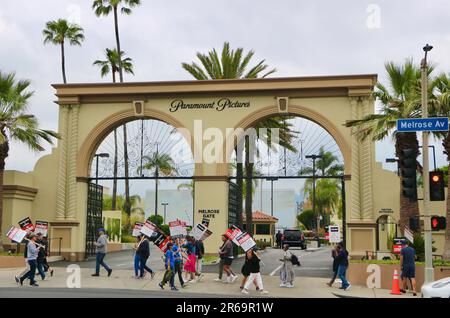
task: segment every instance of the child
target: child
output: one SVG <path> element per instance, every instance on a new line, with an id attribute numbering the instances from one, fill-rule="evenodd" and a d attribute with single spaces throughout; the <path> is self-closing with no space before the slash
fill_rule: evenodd
<path id="1" fill-rule="evenodd" d="M 252 249 L 249 249 L 246 253 L 246 257 L 248 260 L 248 269 L 250 273 L 249 277 L 248 278 L 245 283 L 243 290 L 242 288 L 242 293 L 247 294 L 248 294 L 248 290 L 250 286 L 253 282 L 256 282 L 257 287 L 258 287 L 261 294 L 266 294 L 269 292 L 265 290 L 264 291 L 262 280 L 262 278 L 260 274 L 260 260 Z"/>
<path id="2" fill-rule="evenodd" d="M 168 282 L 170 283 L 171 289 L 173 291 L 178 291 L 178 290 L 174 285 L 174 262 L 175 262 L 174 258 L 173 247 L 173 243 L 168 243 L 167 248 L 167 250 L 165 254 L 165 267 L 166 271 L 164 275 L 163 279 L 159 285 L 161 289 L 164 289 L 164 285 Z"/>

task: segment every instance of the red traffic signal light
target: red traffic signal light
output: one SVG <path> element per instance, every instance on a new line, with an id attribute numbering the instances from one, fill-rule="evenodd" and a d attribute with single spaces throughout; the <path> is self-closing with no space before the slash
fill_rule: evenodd
<path id="1" fill-rule="evenodd" d="M 445 190 L 444 175 L 442 171 L 433 171 L 429 173 L 430 198 L 430 201 L 444 201 L 445 199 Z"/>
<path id="2" fill-rule="evenodd" d="M 432 181 L 435 182 L 439 182 L 440 178 L 440 176 L 436 175 L 435 174 L 432 178 Z"/>
<path id="3" fill-rule="evenodd" d="M 445 217 L 437 216 L 432 216 L 431 219 L 431 227 L 433 231 L 445 230 L 446 226 L 446 219 Z"/>

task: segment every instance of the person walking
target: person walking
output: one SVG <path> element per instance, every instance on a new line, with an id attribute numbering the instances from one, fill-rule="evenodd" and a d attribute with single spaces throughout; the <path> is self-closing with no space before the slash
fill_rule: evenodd
<path id="1" fill-rule="evenodd" d="M 48 263 L 47 258 L 50 254 L 48 241 L 48 237 L 47 236 L 43 236 L 42 239 L 42 243 L 40 243 L 44 246 L 43 248 L 45 252 L 44 251 L 44 256 L 42 260 L 43 267 L 45 272 L 49 272 L 51 277 L 53 277 L 54 270 L 52 269 Z"/>
<path id="2" fill-rule="evenodd" d="M 280 230 L 279 229 L 275 236 L 276 242 L 276 248 L 281 248 L 282 242 L 281 244 L 282 239 L 282 235 L 283 236 Z"/>
<path id="3" fill-rule="evenodd" d="M 138 247 L 141 240 L 141 236 L 140 235 L 136 237 L 136 241 L 133 245 L 132 248 L 134 252 L 133 253 L 133 259 L 134 271 L 134 275 L 133 277 L 137 279 L 139 278 L 139 268 L 140 270 L 139 256 L 137 252 Z"/>
<path id="4" fill-rule="evenodd" d="M 219 274 L 218 278 L 215 278 L 214 281 L 221 282 L 225 282 L 227 281 L 223 280 L 223 275 L 224 269 L 223 271 L 225 260 L 221 255 L 220 252 L 224 247 L 224 246 L 226 243 L 226 241 L 224 242 L 222 242 L 222 245 L 219 249 Z M 229 270 L 233 276 L 237 276 L 233 271 L 231 267 L 229 267 Z M 223 239 L 221 240 L 223 241 Z"/>
<path id="5" fill-rule="evenodd" d="M 336 245 L 333 249 L 331 254 L 333 259 L 333 275 L 330 281 L 331 282 L 325 283 L 328 285 L 326 286 L 332 287 L 332 286 L 334 283 L 337 276 L 338 270 L 337 257 L 339 253 L 339 245 Z"/>
<path id="6" fill-rule="evenodd" d="M 250 273 L 249 277 L 247 279 L 241 292 L 248 295 L 249 291 L 248 290 L 252 283 L 256 283 L 257 288 L 261 294 L 266 294 L 269 292 L 265 290 L 264 289 L 262 279 L 260 272 L 260 260 L 259 258 L 253 250 L 254 249 L 249 249 L 246 253 L 246 261 L 248 262 L 248 266 Z"/>
<path id="7" fill-rule="evenodd" d="M 145 271 L 149 272 L 151 276 L 151 279 L 153 279 L 155 275 L 155 272 L 150 268 L 146 265 L 147 261 L 150 256 L 150 245 L 148 239 L 143 235 L 141 235 L 141 237 L 140 242 L 136 251 L 139 257 L 139 265 L 140 273 L 139 278 L 143 279 Z"/>
<path id="8" fill-rule="evenodd" d="M 45 280 L 46 277 L 44 269 L 44 265 L 45 253 L 46 253 L 45 248 L 39 248 L 37 257 L 36 262 L 37 269 L 40 276 L 41 276 L 42 280 Z M 36 233 L 36 243 L 37 243 L 43 246 L 42 233 L 38 233 L 37 235 Z"/>
<path id="9" fill-rule="evenodd" d="M 203 276 L 202 271 L 203 260 L 203 256 L 205 252 L 204 245 L 202 240 L 196 240 L 195 242 L 196 262 L 196 272 L 195 274 L 198 278 L 199 279 Z"/>
<path id="10" fill-rule="evenodd" d="M 187 255 L 187 260 L 184 266 L 184 269 L 186 274 L 186 278 L 185 282 L 195 283 L 196 263 L 196 255 L 195 240 L 192 236 L 187 236 L 186 239 L 186 243 L 181 246 L 186 249 L 185 250 Z"/>
<path id="11" fill-rule="evenodd" d="M 292 254 L 289 250 L 289 245 L 285 244 L 283 246 L 284 255 L 283 253 L 283 257 L 279 260 L 283 262 L 281 269 L 280 270 L 280 281 L 281 279 L 280 287 L 294 288 L 294 284 L 295 274 L 293 267 L 292 258 Z"/>
<path id="12" fill-rule="evenodd" d="M 342 243 L 338 243 L 339 248 L 339 252 L 336 259 L 337 259 L 337 264 L 338 268 L 337 275 L 341 280 L 343 285 L 339 288 L 347 291 L 351 288 L 351 284 L 347 281 L 346 277 L 346 273 L 348 266 L 348 251 L 347 251 Z"/>
<path id="13" fill-rule="evenodd" d="M 27 257 L 28 248 L 29 236 L 31 234 L 27 234 L 27 235 L 25 238 L 24 258 L 25 263 L 25 267 L 19 274 L 15 276 L 15 280 L 18 285 L 20 282 L 21 277 L 22 277 L 27 273 L 29 272 L 30 268 Z"/>
<path id="14" fill-rule="evenodd" d="M 30 281 L 30 285 L 35 287 L 39 286 L 35 280 L 35 275 L 37 267 L 37 259 L 39 251 L 39 247 L 36 244 L 36 237 L 32 232 L 29 236 L 29 241 L 27 245 L 27 260 L 29 267 L 29 271 L 19 279 L 20 284 L 23 285 L 23 281 L 28 278 Z"/>
<path id="15" fill-rule="evenodd" d="M 409 279 L 411 285 L 411 289 L 413 293 L 413 297 L 417 295 L 416 289 L 415 270 L 415 252 L 414 248 L 410 247 L 408 241 L 405 241 L 400 253 L 400 265 L 402 276 L 402 288 L 400 291 L 405 294 L 408 287 L 407 283 Z"/>
<path id="16" fill-rule="evenodd" d="M 165 253 L 165 268 L 166 270 L 162 280 L 159 284 L 160 289 L 164 289 L 165 283 L 169 282 L 172 291 L 178 291 L 174 284 L 174 267 L 175 263 L 173 249 L 173 243 L 168 243 L 167 245 L 167 249 Z"/>
<path id="17" fill-rule="evenodd" d="M 95 273 L 91 276 L 96 277 L 100 276 L 100 265 L 104 267 L 108 274 L 108 277 L 111 276 L 112 270 L 104 261 L 105 255 L 106 257 L 107 249 L 108 239 L 104 229 L 100 228 L 98 231 L 99 235 L 97 242 L 94 243 L 95 247 L 96 257 L 96 264 Z"/>
<path id="18" fill-rule="evenodd" d="M 183 261 L 181 247 L 181 242 L 180 238 L 176 238 L 174 242 L 174 244 L 172 248 L 174 255 L 174 276 L 178 275 L 178 277 L 180 284 L 182 288 L 185 287 L 185 283 L 182 276 Z"/>
<path id="19" fill-rule="evenodd" d="M 224 233 L 222 236 L 222 240 L 224 243 L 219 251 L 219 255 L 221 259 L 222 261 L 223 259 L 223 272 L 227 273 L 227 278 L 222 282 L 226 283 L 232 283 L 237 279 L 237 275 L 233 275 L 235 274 L 231 271 L 231 266 L 233 259 L 233 247 L 232 243 Z"/>

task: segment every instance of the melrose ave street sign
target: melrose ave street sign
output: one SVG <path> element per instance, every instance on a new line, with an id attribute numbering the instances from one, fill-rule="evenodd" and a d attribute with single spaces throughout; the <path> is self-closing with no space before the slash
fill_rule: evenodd
<path id="1" fill-rule="evenodd" d="M 429 131 L 449 131 L 449 122 L 447 117 L 440 117 L 438 118 L 423 118 L 401 119 L 397 119 L 397 132 L 406 132 Z"/>

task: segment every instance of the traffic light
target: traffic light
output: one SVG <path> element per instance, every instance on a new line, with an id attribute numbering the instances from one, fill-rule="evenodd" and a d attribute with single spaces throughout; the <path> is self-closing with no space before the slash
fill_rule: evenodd
<path id="1" fill-rule="evenodd" d="M 402 180 L 403 192 L 403 196 L 410 199 L 410 201 L 417 201 L 417 189 L 416 170 L 416 166 L 417 150 L 410 148 L 402 150 L 402 159 L 400 160 L 400 164 Z"/>
<path id="2" fill-rule="evenodd" d="M 445 217 L 437 216 L 432 216 L 431 219 L 431 225 L 432 231 L 446 230 L 446 219 Z"/>
<path id="3" fill-rule="evenodd" d="M 433 171 L 429 173 L 430 195 L 430 201 L 444 201 L 445 199 L 445 192 L 444 175 L 442 171 Z"/>

